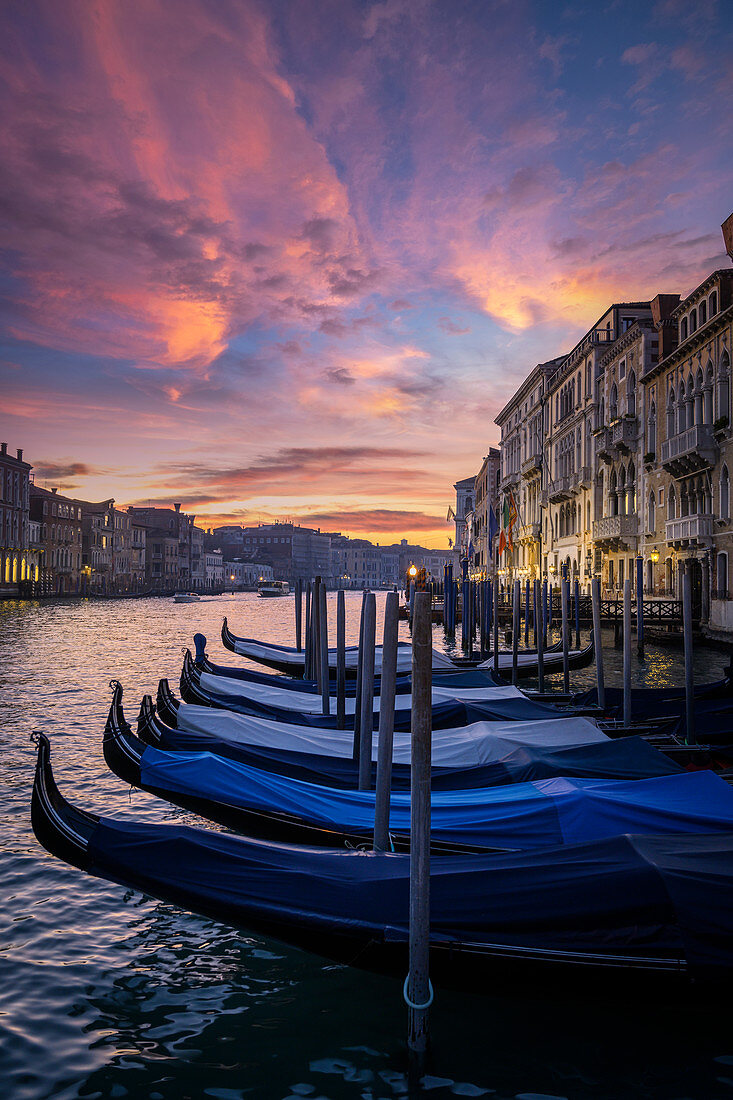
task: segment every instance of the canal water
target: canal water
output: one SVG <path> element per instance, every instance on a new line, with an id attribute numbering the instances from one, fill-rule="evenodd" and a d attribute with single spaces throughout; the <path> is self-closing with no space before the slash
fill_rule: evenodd
<path id="1" fill-rule="evenodd" d="M 163 599 L 92 602 L 0 603 L 0 759 L 3 827 L 0 838 L 0 1097 L 13 1099 L 125 1097 L 171 1100 L 185 1097 L 377 1100 L 405 1096 L 405 1015 L 400 981 L 363 973 L 193 914 L 81 873 L 46 854 L 34 840 L 28 815 L 35 753 L 28 736 L 34 729 L 49 733 L 58 783 L 69 799 L 97 812 L 134 819 L 202 824 L 195 816 L 121 784 L 104 766 L 100 744 L 113 676 L 123 682 L 129 717 L 134 719 L 141 696 L 166 675 L 176 685 L 184 648 L 198 629 L 207 635 L 213 660 L 238 663 L 220 644 L 219 631 L 225 613 L 234 632 L 293 644 L 293 599 L 263 600 L 245 593 L 182 606 Z M 487 1096 L 499 1100 L 661 1098 L 668 1100 L 733 1098 L 733 1039 L 729 996 L 715 1004 L 694 991 L 672 998 L 588 989 L 578 996 L 559 979 L 555 988 L 490 983 L 472 993 L 438 989 L 432 1017 L 433 1059 L 422 1092 L 435 1100 L 456 1096 Z M 679 651 L 648 646 L 646 663 L 634 665 L 635 682 L 679 683 L 682 677 Z M 724 653 L 699 648 L 695 672 L 700 680 L 717 678 L 726 660 Z M 357 640 L 359 595 L 346 594 L 349 640 Z M 621 653 L 606 649 L 607 682 L 620 683 Z M 590 686 L 593 672 L 573 673 L 573 685 Z M 436 628 L 435 643 L 445 649 L 442 632 Z M 336 598 L 328 597 L 332 622 Z"/>

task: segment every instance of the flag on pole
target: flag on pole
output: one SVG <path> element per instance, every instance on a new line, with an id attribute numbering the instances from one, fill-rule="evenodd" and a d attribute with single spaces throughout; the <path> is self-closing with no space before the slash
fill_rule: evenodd
<path id="1" fill-rule="evenodd" d="M 451 505 L 449 505 L 446 518 L 446 522 L 451 522 L 451 520 L 455 520 L 455 513 Z"/>
<path id="2" fill-rule="evenodd" d="M 493 540 L 499 531 L 499 523 L 492 505 L 490 507 L 488 526 L 488 540 L 489 554 L 492 554 L 492 548 Z"/>

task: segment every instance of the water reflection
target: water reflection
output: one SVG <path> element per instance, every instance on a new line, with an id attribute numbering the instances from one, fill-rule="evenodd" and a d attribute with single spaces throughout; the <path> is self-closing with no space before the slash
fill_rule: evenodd
<path id="1" fill-rule="evenodd" d="M 235 632 L 293 644 L 293 601 L 236 596 L 179 606 L 165 600 L 0 603 L 0 736 L 4 824 L 0 839 L 0 1074 L 4 1095 L 33 1100 L 43 1097 L 297 1097 L 365 1098 L 405 1095 L 404 1013 L 399 982 L 339 966 L 89 877 L 46 855 L 33 839 L 28 816 L 34 753 L 27 736 L 35 728 L 50 733 L 59 781 L 68 797 L 97 812 L 158 821 L 197 822 L 195 816 L 138 791 L 131 794 L 105 768 L 100 742 L 113 678 L 121 679 L 131 716 L 142 693 L 153 691 L 160 675 L 178 681 L 182 651 L 197 629 L 208 635 L 211 657 L 225 664 L 239 663 L 218 642 L 223 613 Z M 676 1005 L 571 998 L 560 987 L 548 995 L 528 989 L 486 990 L 482 996 L 440 991 L 434 1012 L 434 1058 L 426 1093 L 429 1097 L 543 1094 L 572 1098 L 663 1097 L 720 1097 L 733 1095 L 733 1050 L 726 1018 L 702 1004 Z M 634 661 L 634 682 L 679 683 L 682 669 L 678 651 L 649 646 L 643 666 Z M 721 651 L 699 649 L 695 664 L 700 679 L 715 679 L 728 661 Z M 621 654 L 605 636 L 607 682 L 621 682 Z M 348 641 L 357 641 L 359 593 L 347 596 Z M 572 673 L 575 687 L 592 685 L 593 669 Z M 445 649 L 442 631 L 436 627 L 435 643 Z M 336 597 L 328 597 L 332 621 Z"/>

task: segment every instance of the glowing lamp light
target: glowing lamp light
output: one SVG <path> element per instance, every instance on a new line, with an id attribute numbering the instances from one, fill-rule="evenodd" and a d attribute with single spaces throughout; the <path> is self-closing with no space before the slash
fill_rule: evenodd
<path id="1" fill-rule="evenodd" d="M 651 551 L 650 556 L 651 561 L 655 564 L 659 561 L 659 556 L 660 558 L 659 551 L 655 549 Z"/>
<path id="2" fill-rule="evenodd" d="M 408 573 L 411 577 L 415 577 L 416 576 L 418 571 L 416 566 L 414 564 L 409 566 Z"/>

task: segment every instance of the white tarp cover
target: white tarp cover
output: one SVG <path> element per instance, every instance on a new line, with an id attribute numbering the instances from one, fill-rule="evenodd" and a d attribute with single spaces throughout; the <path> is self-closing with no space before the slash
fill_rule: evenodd
<path id="1" fill-rule="evenodd" d="M 250 700 L 260 704 L 310 714 L 322 714 L 321 696 L 314 693 L 295 691 L 202 672 L 200 678 L 202 688 L 211 693 L 240 700 Z M 468 688 L 434 686 L 432 692 L 433 705 L 453 700 L 472 702 L 487 702 L 526 698 L 518 688 L 511 686 Z M 397 711 L 409 710 L 411 706 L 411 694 L 396 695 L 395 702 Z M 345 699 L 347 714 L 352 715 L 355 709 L 355 698 Z M 336 698 L 331 696 L 331 712 L 336 714 Z M 375 697 L 375 710 L 379 709 L 378 697 Z"/>
<path id="2" fill-rule="evenodd" d="M 519 745 L 550 747 L 591 744 L 610 740 L 591 720 L 584 718 L 570 718 L 536 722 L 479 722 L 465 727 L 432 731 L 432 761 L 436 767 L 474 767 L 498 761 Z M 232 742 L 289 751 L 346 758 L 352 756 L 353 732 L 294 726 L 264 718 L 245 716 L 222 710 L 181 703 L 177 713 L 178 728 L 186 732 L 209 735 Z M 410 764 L 411 740 L 409 731 L 394 731 L 394 763 Z M 378 734 L 375 730 L 373 737 L 373 760 L 377 758 Z"/>
<path id="3" fill-rule="evenodd" d="M 292 649 L 278 649 L 256 642 L 238 642 L 234 644 L 235 653 L 256 661 L 286 661 L 291 664 L 305 666 L 305 653 Z M 412 647 L 408 644 L 401 644 L 398 649 L 397 666 L 398 672 L 410 672 L 412 664 Z M 434 650 L 432 668 L 437 671 L 451 669 L 456 667 L 451 659 L 438 651 Z M 350 647 L 346 649 L 345 660 L 347 668 L 356 669 L 358 662 L 358 648 Z M 377 646 L 375 652 L 375 673 L 381 672 L 382 654 L 382 646 Z M 332 648 L 329 652 L 329 667 L 336 670 L 337 650 Z"/>

